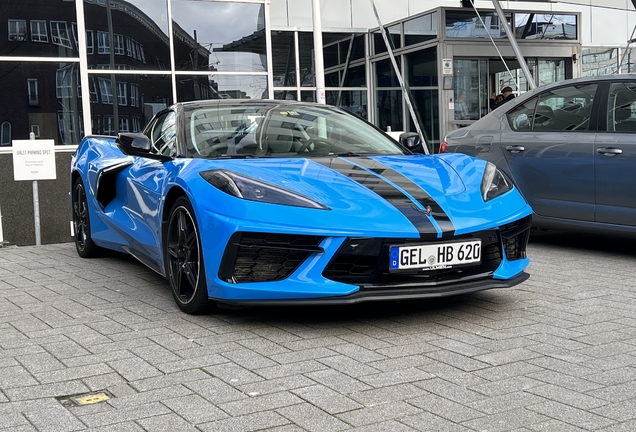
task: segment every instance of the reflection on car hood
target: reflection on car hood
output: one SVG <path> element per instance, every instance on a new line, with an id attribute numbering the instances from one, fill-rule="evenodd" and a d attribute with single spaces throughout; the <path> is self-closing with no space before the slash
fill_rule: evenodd
<path id="1" fill-rule="evenodd" d="M 458 154 L 448 155 L 428 155 L 351 157 L 293 158 L 227 160 L 192 160 L 189 169 L 194 168 L 200 171 L 212 169 L 224 169 L 262 180 L 301 194 L 329 207 L 332 211 L 323 218 L 334 218 L 353 223 L 373 223 L 379 226 L 402 220 L 420 233 L 451 235 L 473 230 L 481 225 L 491 224 L 503 215 L 508 216 L 515 208 L 502 208 L 492 203 L 484 203 L 481 197 L 480 188 L 485 162 Z M 523 199 L 519 197 L 518 208 L 525 207 Z M 371 222 L 370 215 L 374 215 L 378 218 Z"/>

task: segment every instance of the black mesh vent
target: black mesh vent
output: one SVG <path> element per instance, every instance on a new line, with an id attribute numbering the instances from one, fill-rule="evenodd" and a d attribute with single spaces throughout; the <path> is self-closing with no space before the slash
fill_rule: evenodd
<path id="1" fill-rule="evenodd" d="M 463 240 L 480 238 L 482 242 L 482 260 L 480 264 L 454 268 L 423 271 L 417 270 L 394 272 L 389 272 L 389 247 L 393 245 L 406 244 L 423 244 L 423 239 L 376 239 L 352 238 L 347 241 L 323 273 L 325 277 L 336 281 L 368 287 L 405 284 L 434 285 L 464 279 L 473 278 L 478 275 L 489 276 L 499 265 L 502 259 L 501 250 L 501 242 L 497 230 L 490 230 L 474 234 L 458 236 L 452 240 Z M 436 239 L 441 243 L 448 242 L 448 239 Z"/>
<path id="2" fill-rule="evenodd" d="M 511 261 L 521 259 L 526 257 L 526 247 L 528 242 L 531 225 L 531 216 L 527 217 L 501 227 L 500 231 L 507 259 Z"/>
<path id="3" fill-rule="evenodd" d="M 323 237 L 298 235 L 259 233 L 237 233 L 232 237 L 224 255 L 219 274 L 221 279 L 233 282 L 260 282 L 281 280 L 287 277 L 312 253 L 323 250 L 319 247 Z"/>

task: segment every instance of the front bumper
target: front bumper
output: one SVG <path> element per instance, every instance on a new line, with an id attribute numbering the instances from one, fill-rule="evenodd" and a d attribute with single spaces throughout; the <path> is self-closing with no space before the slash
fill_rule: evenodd
<path id="1" fill-rule="evenodd" d="M 217 302 L 225 305 L 246 307 L 257 306 L 322 305 L 345 305 L 373 301 L 389 301 L 437 298 L 460 295 L 484 290 L 500 288 L 510 288 L 523 282 L 529 278 L 529 274 L 523 272 L 514 277 L 506 280 L 491 279 L 487 280 L 479 280 L 452 284 L 452 286 L 442 285 L 436 288 L 411 286 L 405 287 L 395 287 L 376 289 L 364 289 L 348 295 L 331 297 L 263 300 L 244 300 L 236 301 L 219 299 Z"/>

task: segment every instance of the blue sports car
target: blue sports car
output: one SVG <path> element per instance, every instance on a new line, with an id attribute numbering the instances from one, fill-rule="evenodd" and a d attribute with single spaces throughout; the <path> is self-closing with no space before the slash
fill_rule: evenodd
<path id="1" fill-rule="evenodd" d="M 83 257 L 97 256 L 103 248 L 126 252 L 168 279 L 176 303 L 185 313 L 203 313 L 215 305 L 347 304 L 361 301 L 407 299 L 446 296 L 488 289 L 514 286 L 528 278 L 526 250 L 532 211 L 512 182 L 491 163 L 460 154 L 428 155 L 410 152 L 414 137 L 405 135 L 401 145 L 373 125 L 339 108 L 308 103 L 256 100 L 213 100 L 177 104 L 156 114 L 142 134 L 120 133 L 118 137 L 90 136 L 83 139 L 73 157 L 71 173 L 71 200 L 77 252 Z"/>

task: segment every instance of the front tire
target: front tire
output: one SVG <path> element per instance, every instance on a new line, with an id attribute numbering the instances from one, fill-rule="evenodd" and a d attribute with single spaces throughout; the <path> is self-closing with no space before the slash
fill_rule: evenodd
<path id="1" fill-rule="evenodd" d="M 190 314 L 199 314 L 207 312 L 212 304 L 208 296 L 200 237 L 193 209 L 187 198 L 179 197 L 172 207 L 168 221 L 168 226 L 164 244 L 164 252 L 166 271 L 166 276 L 171 287 L 173 296 L 179 308 L 184 312 Z"/>
<path id="2" fill-rule="evenodd" d="M 81 179 L 78 177 L 74 183 L 72 195 L 72 205 L 75 240 L 76 248 L 79 256 L 83 258 L 91 258 L 100 255 L 100 248 L 93 241 L 91 235 L 90 214 L 84 185 Z"/>

